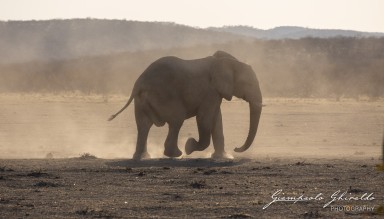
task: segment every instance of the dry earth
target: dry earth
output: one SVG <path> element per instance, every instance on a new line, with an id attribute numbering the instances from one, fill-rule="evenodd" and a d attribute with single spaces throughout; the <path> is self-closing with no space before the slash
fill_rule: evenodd
<path id="1" fill-rule="evenodd" d="M 178 159 L 168 159 L 161 157 L 167 128 L 152 128 L 149 140 L 149 152 L 155 159 L 139 162 L 130 161 L 134 148 L 136 133 L 132 106 L 112 122 L 105 120 L 123 105 L 127 98 L 115 96 L 83 96 L 75 94 L 52 95 L 44 94 L 2 94 L 0 100 L 0 218 L 77 218 L 81 217 L 100 218 L 150 217 L 169 218 L 191 217 L 202 218 L 243 218 L 247 217 L 264 218 L 315 218 L 366 217 L 383 218 L 384 182 L 384 172 L 377 170 L 376 165 L 380 164 L 384 117 L 384 101 L 375 102 L 344 100 L 337 102 L 329 100 L 309 99 L 266 99 L 258 134 L 252 148 L 241 154 L 234 154 L 235 160 L 216 161 L 207 158 L 213 149 Z M 240 101 L 224 102 L 222 107 L 227 151 L 231 152 L 235 146 L 242 144 L 246 137 L 248 126 L 248 108 L 246 103 Z M 179 145 L 182 150 L 188 136 L 196 136 L 196 124 L 192 119 L 185 122 L 181 132 Z M 276 202 L 265 208 L 272 200 L 272 195 L 281 189 L 283 191 L 275 197 L 311 199 L 294 202 Z M 325 207 L 333 196 L 344 200 L 336 200 Z M 94 159 L 90 156 L 80 156 L 85 153 L 95 155 L 100 159 Z"/>

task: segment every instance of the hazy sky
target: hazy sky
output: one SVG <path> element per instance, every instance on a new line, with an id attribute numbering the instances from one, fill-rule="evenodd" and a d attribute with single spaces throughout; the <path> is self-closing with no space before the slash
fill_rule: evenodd
<path id="1" fill-rule="evenodd" d="M 198 27 L 233 25 L 246 25 L 263 29 L 267 29 L 279 26 L 300 26 L 314 28 L 347 29 L 376 32 L 384 32 L 384 0 L 0 0 L 0 20 L 35 20 L 81 18 L 96 18 L 119 19 L 146 21 L 166 21 Z"/>

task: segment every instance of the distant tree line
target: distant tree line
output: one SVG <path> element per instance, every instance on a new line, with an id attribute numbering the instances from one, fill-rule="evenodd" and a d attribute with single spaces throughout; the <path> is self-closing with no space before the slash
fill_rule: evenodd
<path id="1" fill-rule="evenodd" d="M 147 22 L 116 20 L 84 19 L 73 19 L 69 20 L 24 21 L 0 21 L 0 63 L 11 63 L 28 61 L 33 60 L 57 60 L 98 55 L 108 55 L 123 52 L 130 52 L 163 48 L 186 47 L 200 44 L 223 43 L 229 42 L 238 39 L 246 39 L 245 36 L 190 27 L 173 23 L 161 22 Z"/>
<path id="2" fill-rule="evenodd" d="M 211 55 L 217 50 L 225 50 L 253 67 L 261 84 L 263 95 L 271 97 L 329 97 L 336 98 L 345 97 L 356 98 L 363 96 L 374 98 L 384 97 L 384 38 L 347 38 L 341 37 L 324 39 L 316 38 L 306 38 L 294 40 L 268 40 L 238 41 L 221 44 L 195 46 L 186 48 L 173 48 L 120 53 L 111 55 L 87 57 L 69 60 L 50 61 L 0 65 L 0 92 L 57 92 L 78 91 L 86 93 L 110 94 L 117 93 L 129 94 L 136 79 L 152 61 L 163 56 L 172 55 L 187 59 L 199 58 Z"/>

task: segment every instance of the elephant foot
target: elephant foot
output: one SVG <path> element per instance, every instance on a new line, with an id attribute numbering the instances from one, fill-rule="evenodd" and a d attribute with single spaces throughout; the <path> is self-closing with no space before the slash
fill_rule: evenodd
<path id="1" fill-rule="evenodd" d="M 194 138 L 189 138 L 186 143 L 185 146 L 185 151 L 187 155 L 189 155 L 197 149 L 198 143 Z"/>
<path id="2" fill-rule="evenodd" d="M 182 153 L 179 149 L 180 148 L 174 147 L 176 148 L 166 148 L 164 151 L 164 155 L 168 157 L 174 158 L 175 157 L 179 157 L 183 154 Z"/>
<path id="3" fill-rule="evenodd" d="M 212 159 L 220 160 L 221 159 L 234 159 L 234 157 L 230 154 L 224 151 L 220 152 L 215 151 L 211 156 Z"/>
<path id="4" fill-rule="evenodd" d="M 144 151 L 146 152 L 139 153 L 135 152 L 135 154 L 133 156 L 133 160 L 139 160 L 150 159 L 151 157 L 148 152 Z"/>

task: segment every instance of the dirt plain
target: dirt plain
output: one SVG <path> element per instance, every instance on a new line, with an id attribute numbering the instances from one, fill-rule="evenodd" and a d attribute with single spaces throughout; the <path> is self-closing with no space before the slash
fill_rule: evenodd
<path id="1" fill-rule="evenodd" d="M 349 100 L 297 99 L 266 98 L 258 133 L 252 147 L 242 154 L 235 154 L 232 149 L 242 144 L 247 135 L 249 115 L 247 103 L 238 100 L 223 103 L 222 108 L 226 149 L 236 157 L 232 160 L 211 160 L 212 146 L 206 151 L 177 159 L 164 158 L 162 154 L 167 128 L 152 128 L 149 139 L 149 152 L 154 159 L 138 162 L 131 160 L 137 135 L 132 106 L 112 122 L 106 122 L 107 118 L 123 106 L 128 97 L 116 96 L 81 95 L 74 93 L 64 94 L 1 94 L 0 100 L 0 218 L 7 218 L 231 218 L 383 218 L 384 172 L 378 170 L 376 165 L 381 164 L 384 116 L 384 101 Z M 186 139 L 190 136 L 197 136 L 195 121 L 191 119 L 185 122 L 180 134 L 179 147 L 183 150 Z M 272 203 L 273 197 L 301 199 L 295 203 L 291 200 Z M 334 198 L 338 199 L 325 207 Z"/>

